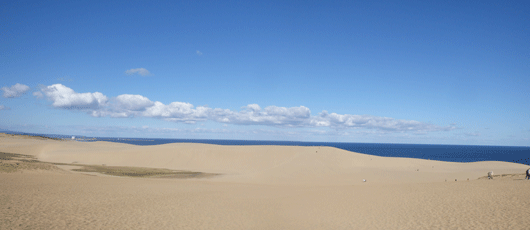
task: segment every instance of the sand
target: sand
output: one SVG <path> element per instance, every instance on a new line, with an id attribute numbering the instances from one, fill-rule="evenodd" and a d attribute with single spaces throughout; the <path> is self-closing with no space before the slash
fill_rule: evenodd
<path id="1" fill-rule="evenodd" d="M 328 147 L 260 146 L 225 146 L 183 143 L 152 146 L 137 146 L 117 143 L 64 141 L 0 134 L 0 152 L 26 154 L 42 162 L 52 162 L 69 164 L 35 168 L 28 167 L 12 172 L 0 172 L 0 229 L 529 229 L 530 223 L 530 180 L 524 180 L 524 173 L 529 166 L 515 163 L 497 162 L 458 163 L 402 158 L 379 157 Z M 142 178 L 109 176 L 104 174 L 71 171 L 76 165 L 98 165 L 159 168 L 207 173 L 216 176 L 193 178 Z M 489 170 L 496 174 L 493 180 L 484 179 Z"/>

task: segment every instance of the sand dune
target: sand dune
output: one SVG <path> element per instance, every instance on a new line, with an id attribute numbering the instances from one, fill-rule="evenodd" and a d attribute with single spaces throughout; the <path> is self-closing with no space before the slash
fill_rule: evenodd
<path id="1" fill-rule="evenodd" d="M 530 211 L 530 202 L 527 198 L 530 187 L 530 181 L 523 180 L 526 165 L 503 162 L 456 163 L 416 159 L 379 157 L 327 147 L 263 146 L 225 146 L 185 143 L 143 146 L 104 142 L 92 142 L 60 141 L 0 134 L 0 152 L 18 153 L 34 156 L 41 161 L 78 164 L 162 168 L 219 174 L 218 176 L 196 179 L 158 179 L 93 176 L 68 171 L 30 170 L 12 173 L 1 173 L 0 203 L 1 229 L 18 228 L 141 229 L 146 228 L 181 229 L 433 229 L 461 228 L 466 229 L 528 229 L 530 219 L 524 215 Z M 481 179 L 489 170 L 498 175 L 507 174 L 492 180 Z"/>
<path id="2" fill-rule="evenodd" d="M 476 179 L 493 170 L 496 174 L 505 174 L 522 173 L 527 166 L 520 164 L 501 162 L 456 163 L 416 159 L 403 158 L 381 157 L 351 152 L 331 147 L 268 146 L 229 146 L 187 143 L 178 143 L 150 146 L 139 146 L 126 144 L 106 142 L 86 142 L 31 139 L 16 139 L 10 143 L 0 144 L 0 151 L 28 154 L 35 156 L 41 161 L 67 163 L 76 162 L 82 164 L 103 164 L 115 166 L 128 166 L 162 168 L 224 174 L 212 180 L 265 184 L 343 185 L 355 183 L 361 183 L 364 178 L 371 183 L 386 183 L 433 182 L 449 180 L 459 180 Z"/>

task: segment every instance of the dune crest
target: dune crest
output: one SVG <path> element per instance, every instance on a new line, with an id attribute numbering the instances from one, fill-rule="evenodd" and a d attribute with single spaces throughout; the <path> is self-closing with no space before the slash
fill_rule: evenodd
<path id="1" fill-rule="evenodd" d="M 523 180 L 527 165 L 500 162 L 455 163 L 415 159 L 379 157 L 327 147 L 261 146 L 223 146 L 187 143 L 152 146 L 137 146 L 119 143 L 62 141 L 0 134 L 0 217 L 0 229 L 244 229 L 528 229 L 530 219 L 525 216 L 530 205 L 527 192 L 530 188 L 530 181 Z M 486 179 L 489 171 L 495 171 L 493 179 Z"/>
<path id="2" fill-rule="evenodd" d="M 370 183 L 398 183 L 437 182 L 448 180 L 473 180 L 486 175 L 490 170 L 500 174 L 514 174 L 524 172 L 526 165 L 503 162 L 485 162 L 463 163 L 446 162 L 418 159 L 386 157 L 381 157 L 347 151 L 331 147 L 269 146 L 231 146 L 189 143 L 177 143 L 149 146 L 140 146 L 109 142 L 83 142 L 7 137 L 3 136 L 0 151 L 21 153 L 36 156 L 39 160 L 47 162 L 70 163 L 75 162 L 82 164 L 160 168 L 222 174 L 223 176 L 208 179 L 215 181 L 234 182 L 258 184 L 281 184 L 336 185 L 359 184 L 365 179 Z"/>

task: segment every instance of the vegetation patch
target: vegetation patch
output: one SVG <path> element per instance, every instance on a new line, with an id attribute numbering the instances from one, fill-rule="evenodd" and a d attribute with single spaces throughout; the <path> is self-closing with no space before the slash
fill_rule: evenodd
<path id="1" fill-rule="evenodd" d="M 34 159 L 34 157 L 32 156 L 20 154 L 8 153 L 0 152 L 0 160 L 6 160 L 23 159 Z"/>
<path id="2" fill-rule="evenodd" d="M 49 163 L 43 162 L 36 160 L 34 156 L 20 154 L 8 153 L 0 152 L 0 172 L 4 172 L 9 173 L 16 172 L 22 170 L 60 170 L 54 165 Z"/>
<path id="3" fill-rule="evenodd" d="M 210 177 L 216 175 L 216 174 L 205 173 L 199 172 L 183 171 L 166 169 L 152 168 L 135 167 L 113 166 L 85 165 L 81 165 L 84 166 L 80 169 L 73 169 L 73 171 L 84 172 L 94 172 L 103 174 L 107 175 L 118 176 L 137 177 L 158 178 L 199 178 Z"/>
<path id="4" fill-rule="evenodd" d="M 38 160 L 33 156 L 20 154 L 0 152 L 0 172 L 12 173 L 22 170 L 61 170 L 55 165 L 79 166 L 82 168 L 76 169 L 72 169 L 72 171 L 83 172 L 92 172 L 115 176 L 139 177 L 148 178 L 179 178 L 183 179 L 188 178 L 202 178 L 215 176 L 219 174 L 175 170 L 155 168 L 133 167 L 116 166 L 96 165 L 90 165 L 76 164 L 76 162 L 70 163 L 59 163 L 43 162 Z"/>

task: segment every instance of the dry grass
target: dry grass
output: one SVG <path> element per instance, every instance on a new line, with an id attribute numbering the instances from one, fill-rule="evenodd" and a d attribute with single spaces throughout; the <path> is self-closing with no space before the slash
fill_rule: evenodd
<path id="1" fill-rule="evenodd" d="M 43 162 L 36 160 L 36 158 L 32 156 L 20 154 L 8 153 L 0 152 L 0 172 L 12 173 L 22 170 L 60 170 L 56 165 L 80 166 L 83 168 L 77 169 L 72 169 L 72 171 L 83 172 L 92 172 L 115 176 L 139 177 L 148 178 L 203 178 L 218 175 L 216 174 L 197 172 L 175 170 L 156 168 L 132 167 L 96 165 L 88 165 L 76 164 Z"/>
<path id="2" fill-rule="evenodd" d="M 183 171 L 166 169 L 154 168 L 133 167 L 115 166 L 84 165 L 81 169 L 73 169 L 73 171 L 84 172 L 94 172 L 103 174 L 107 175 L 118 176 L 137 177 L 160 178 L 199 178 L 210 177 L 216 175 L 216 174 L 205 173 L 199 172 Z"/>
<path id="3" fill-rule="evenodd" d="M 0 152 L 0 172 L 10 173 L 19 171 L 24 170 L 60 170 L 54 165 L 49 163 L 37 161 L 33 156 L 19 154 L 9 153 Z"/>
<path id="4" fill-rule="evenodd" d="M 21 158 L 27 159 L 25 158 L 31 158 L 33 159 L 34 157 L 28 155 L 16 154 L 12 153 L 8 153 L 0 152 L 0 160 L 11 160 Z"/>

